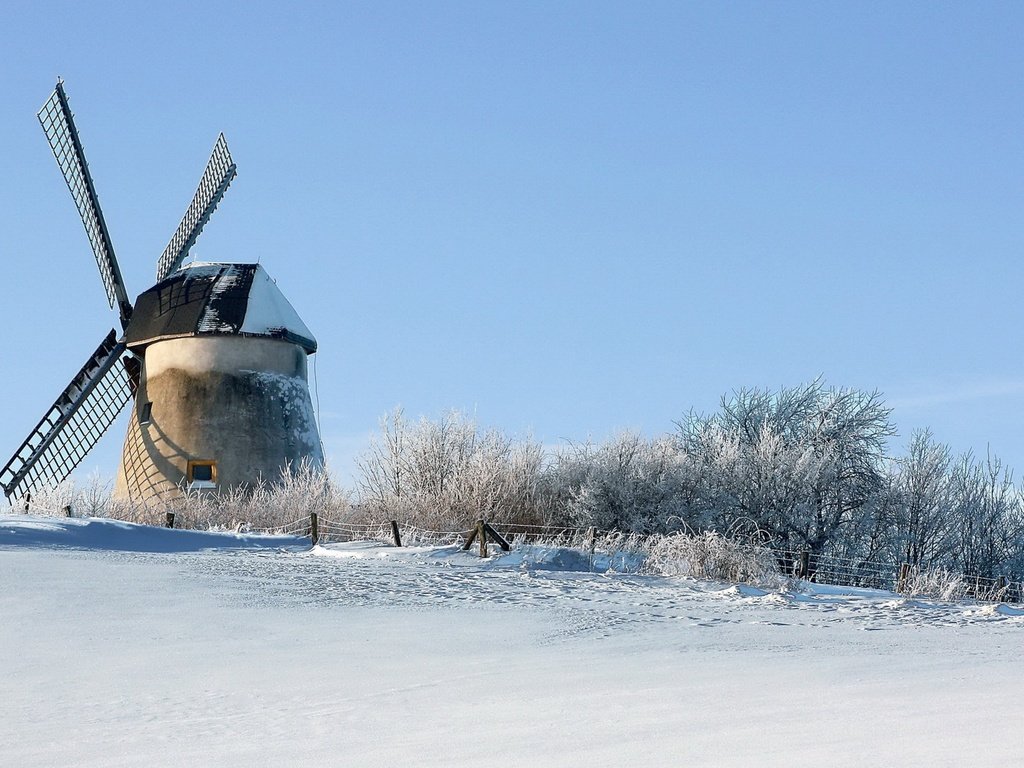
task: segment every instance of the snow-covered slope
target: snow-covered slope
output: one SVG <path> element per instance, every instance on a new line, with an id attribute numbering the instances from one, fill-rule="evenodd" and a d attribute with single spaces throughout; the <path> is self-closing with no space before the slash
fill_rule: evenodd
<path id="1" fill-rule="evenodd" d="M 8 765 L 353 765 L 521 766 L 724 765 L 1016 765 L 1022 750 L 1015 725 L 1024 713 L 1020 692 L 1024 613 L 1012 607 L 908 601 L 883 592 L 819 588 L 808 594 L 773 593 L 742 586 L 580 571 L 581 560 L 561 551 L 531 550 L 484 562 L 453 548 L 399 550 L 365 543 L 310 550 L 302 541 L 163 530 L 102 521 L 67 521 L 0 517 L 0 642 L 0 754 Z"/>
<path id="2" fill-rule="evenodd" d="M 240 549 L 257 550 L 271 548 L 308 549 L 308 541 L 289 536 L 250 535 L 227 532 L 208 532 L 172 529 L 140 525 L 108 519 L 32 517 L 20 516 L 0 516 L 0 548 L 67 548 L 93 550 L 118 550 L 130 552 L 172 553 L 211 550 L 225 551 Z"/>

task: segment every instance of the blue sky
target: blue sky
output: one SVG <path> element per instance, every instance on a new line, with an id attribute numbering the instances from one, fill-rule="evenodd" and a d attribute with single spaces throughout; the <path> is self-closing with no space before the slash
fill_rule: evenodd
<path id="1" fill-rule="evenodd" d="M 914 428 L 928 426 L 956 451 L 991 449 L 1024 472 L 1024 362 L 1020 354 L 1024 182 L 1023 5 L 1008 3 L 293 3 L 13 3 L 0 26 L 0 249 L 6 286 L 0 449 L 12 451 L 112 324 L 85 235 L 34 114 L 63 76 L 123 272 L 132 294 L 151 285 L 155 263 L 189 201 L 218 131 L 226 132 L 239 175 L 193 252 L 200 260 L 261 261 L 319 339 L 315 368 L 323 437 L 335 469 L 344 477 L 383 413 L 400 404 L 414 417 L 456 408 L 475 413 L 480 423 L 545 441 L 603 439 L 626 428 L 659 435 L 691 408 L 707 412 L 734 388 L 794 386 L 822 374 L 830 384 L 881 391 L 893 409 L 901 444 Z M 82 468 L 113 475 L 124 431 L 119 423 Z"/>

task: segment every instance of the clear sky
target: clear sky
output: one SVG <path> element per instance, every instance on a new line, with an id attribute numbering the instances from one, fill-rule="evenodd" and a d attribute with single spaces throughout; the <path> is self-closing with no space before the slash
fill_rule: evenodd
<path id="1" fill-rule="evenodd" d="M 559 2 L 7 3 L 0 26 L 0 248 L 5 292 L 0 452 L 5 460 L 113 324 L 82 225 L 34 115 L 60 74 L 64 79 L 125 279 L 132 294 L 150 286 L 159 255 L 188 203 L 218 131 L 226 132 L 239 174 L 193 252 L 199 260 L 261 261 L 319 339 L 315 370 L 324 442 L 335 469 L 345 477 L 381 415 L 400 404 L 414 417 L 456 408 L 475 413 L 480 423 L 545 441 L 603 439 L 626 427 L 656 436 L 691 408 L 707 412 L 735 387 L 797 385 L 822 374 L 830 384 L 880 390 L 894 410 L 897 452 L 913 428 L 928 426 L 956 451 L 995 452 L 1024 474 L 1024 360 L 1019 353 L 1024 240 L 1024 5 L 1017 3 L 643 3 Z M 83 470 L 114 474 L 123 434 L 122 420 L 87 461 Z"/>

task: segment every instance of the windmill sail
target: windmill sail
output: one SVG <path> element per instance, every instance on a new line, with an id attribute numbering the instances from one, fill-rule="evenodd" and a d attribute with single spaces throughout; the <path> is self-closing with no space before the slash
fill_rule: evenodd
<path id="1" fill-rule="evenodd" d="M 33 489 L 55 485 L 65 480 L 87 455 L 127 403 L 132 400 L 137 384 L 136 360 L 125 355 L 125 344 L 117 342 L 115 333 L 112 329 L 108 335 L 0 472 L 0 485 L 8 499 L 20 498 Z"/>
<path id="2" fill-rule="evenodd" d="M 232 181 L 236 174 L 236 167 L 232 159 L 224 136 L 220 133 L 197 190 L 177 229 L 158 262 L 156 278 L 159 283 L 180 267 L 192 247 Z"/>
<path id="3" fill-rule="evenodd" d="M 92 247 L 110 306 L 118 308 L 122 327 L 126 327 L 132 310 L 88 167 L 62 82 L 58 81 L 55 90 L 37 115 L 78 209 Z"/>

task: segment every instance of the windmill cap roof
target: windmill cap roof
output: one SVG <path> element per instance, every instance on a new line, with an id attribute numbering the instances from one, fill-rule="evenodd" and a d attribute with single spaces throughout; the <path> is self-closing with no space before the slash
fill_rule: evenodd
<path id="1" fill-rule="evenodd" d="M 125 342 L 130 349 L 138 350 L 154 342 L 166 339 L 200 335 L 235 335 L 276 338 L 299 344 L 309 355 L 316 351 L 317 341 L 272 279 L 260 264 L 195 263 L 180 269 L 139 296 L 125 334 Z"/>

